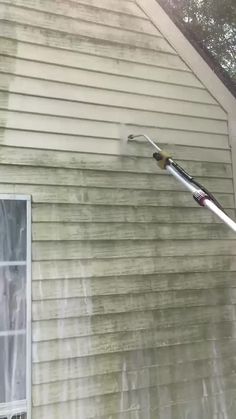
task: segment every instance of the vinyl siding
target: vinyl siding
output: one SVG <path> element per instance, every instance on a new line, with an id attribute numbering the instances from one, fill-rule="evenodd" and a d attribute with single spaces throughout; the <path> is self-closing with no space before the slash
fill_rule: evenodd
<path id="1" fill-rule="evenodd" d="M 189 194 L 153 162 L 151 148 L 143 142 L 132 141 L 122 156 L 119 140 L 124 123 L 127 133 L 144 132 L 157 139 L 189 171 L 214 192 L 232 217 L 236 213 L 227 114 L 133 0 L 29 0 L 0 0 L 0 193 L 32 194 L 32 294 L 33 419 L 60 419 L 65 417 L 84 419 L 179 419 L 220 418 L 223 411 L 227 419 L 235 419 L 236 358 L 235 353 L 235 301 L 236 242 L 234 235 L 209 213 L 198 207 Z"/>

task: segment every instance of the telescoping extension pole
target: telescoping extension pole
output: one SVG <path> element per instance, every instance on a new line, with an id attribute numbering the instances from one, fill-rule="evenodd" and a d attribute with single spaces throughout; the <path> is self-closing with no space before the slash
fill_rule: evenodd
<path id="1" fill-rule="evenodd" d="M 138 135 L 129 135 L 128 140 L 140 137 L 143 137 L 158 151 L 152 154 L 154 158 L 158 163 L 159 167 L 162 169 L 166 169 L 192 193 L 193 197 L 200 206 L 208 208 L 211 211 L 235 232 L 236 232 L 236 223 L 230 218 L 226 214 L 221 206 L 211 193 L 203 186 L 199 183 L 191 176 L 180 166 L 164 151 L 159 148 L 148 136 L 144 134 Z"/>

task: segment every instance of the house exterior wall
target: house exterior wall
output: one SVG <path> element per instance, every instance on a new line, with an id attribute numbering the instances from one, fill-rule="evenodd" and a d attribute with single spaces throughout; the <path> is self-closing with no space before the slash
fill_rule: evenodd
<path id="1" fill-rule="evenodd" d="M 235 300 L 235 242 L 233 234 L 217 222 L 211 214 L 198 207 L 189 195 L 170 177 L 158 169 L 151 157 L 152 151 L 146 143 L 134 141 L 128 145 L 127 155 L 120 155 L 120 124 L 126 124 L 127 133 L 145 132 L 163 144 L 183 166 L 214 192 L 231 216 L 235 213 L 234 191 L 227 114 L 187 66 L 135 2 L 127 0 L 8 0 L 0 2 L 0 174 L 0 193 L 32 194 L 32 290 L 33 294 L 32 355 L 33 360 L 32 419 L 90 418 L 117 419 L 200 419 L 220 418 L 223 411 L 227 419 L 235 418 Z"/>

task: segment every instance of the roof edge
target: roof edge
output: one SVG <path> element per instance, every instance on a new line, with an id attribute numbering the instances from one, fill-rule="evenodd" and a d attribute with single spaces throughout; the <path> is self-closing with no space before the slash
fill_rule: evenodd
<path id="1" fill-rule="evenodd" d="M 236 99 L 231 92 L 222 81 L 191 43 L 169 16 L 167 13 L 156 0 L 135 0 L 137 4 L 143 11 L 157 28 L 174 48 L 176 51 L 202 83 L 209 91 L 218 102 L 231 117 L 236 118 Z"/>
<path id="2" fill-rule="evenodd" d="M 213 71 L 220 79 L 223 83 L 229 90 L 236 99 L 236 83 L 231 79 L 226 70 L 222 67 L 217 59 L 207 48 L 203 43 L 199 41 L 196 35 L 189 30 L 188 26 L 184 24 L 181 20 L 179 20 L 177 16 L 174 12 L 174 10 L 168 8 L 167 4 L 162 4 L 161 0 L 156 0 L 166 12 L 171 19 L 181 31 L 184 35 L 190 42 L 191 44 L 202 57 L 211 68 Z"/>

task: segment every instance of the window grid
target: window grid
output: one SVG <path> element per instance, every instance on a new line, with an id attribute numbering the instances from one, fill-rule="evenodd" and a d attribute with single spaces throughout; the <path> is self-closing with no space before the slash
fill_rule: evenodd
<path id="1" fill-rule="evenodd" d="M 0 261 L 0 267 L 19 267 L 26 266 L 26 328 L 15 330 L 5 330 L 0 332 L 0 337 L 17 336 L 26 336 L 26 400 L 20 400 L 15 402 L 5 403 L 0 403 L 0 419 L 31 419 L 31 344 L 31 197 L 29 196 L 0 194 L 0 201 L 8 200 L 21 201 L 26 201 L 26 259 L 18 261 Z"/>

